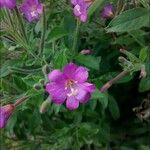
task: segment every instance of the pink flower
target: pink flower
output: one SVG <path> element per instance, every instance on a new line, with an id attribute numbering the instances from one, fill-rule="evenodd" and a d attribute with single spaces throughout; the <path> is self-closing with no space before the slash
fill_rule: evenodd
<path id="1" fill-rule="evenodd" d="M 88 4 L 83 0 L 71 0 L 71 3 L 74 7 L 73 12 L 74 10 L 74 15 L 79 18 L 81 22 L 86 22 L 87 20 L 87 14 Z"/>
<path id="2" fill-rule="evenodd" d="M 74 110 L 78 108 L 79 107 L 79 103 L 84 103 L 88 102 L 91 96 L 91 93 L 95 91 L 95 87 L 93 84 L 86 82 L 88 78 L 88 72 L 87 68 L 80 66 L 78 66 L 72 63 L 68 63 L 70 64 L 65 65 L 62 73 L 60 70 L 54 70 L 50 73 L 49 73 L 48 77 L 50 81 L 51 82 L 46 85 L 46 90 L 50 95 L 52 99 L 52 101 L 56 104 L 63 104 L 66 100 L 66 107 L 70 110 Z"/>
<path id="3" fill-rule="evenodd" d="M 8 120 L 12 114 L 15 109 L 15 106 L 13 104 L 10 104 L 0 107 L 0 128 L 4 128 L 6 125 Z"/>
<path id="4" fill-rule="evenodd" d="M 38 0 L 27 0 L 21 5 L 20 10 L 25 16 L 28 21 L 31 22 L 39 19 L 40 16 L 43 12 L 43 6 L 41 2 L 40 4 Z"/>
<path id="5" fill-rule="evenodd" d="M 11 9 L 15 7 L 16 5 L 16 0 L 0 0 L 0 8 L 7 8 Z"/>

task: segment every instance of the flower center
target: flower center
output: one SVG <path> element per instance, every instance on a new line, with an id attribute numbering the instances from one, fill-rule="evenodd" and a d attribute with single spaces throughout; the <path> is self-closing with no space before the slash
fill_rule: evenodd
<path id="1" fill-rule="evenodd" d="M 31 14 L 32 17 L 36 17 L 36 15 L 35 11 L 32 11 Z"/>
<path id="2" fill-rule="evenodd" d="M 31 12 L 31 15 L 32 17 L 36 17 L 37 16 L 36 11 L 37 8 L 36 5 L 34 5 L 30 8 Z"/>
<path id="3" fill-rule="evenodd" d="M 68 97 L 75 96 L 78 94 L 78 91 L 75 87 L 75 85 L 76 81 L 70 80 L 69 80 L 66 82 L 65 89 L 68 90 L 68 94 L 67 95 Z"/>

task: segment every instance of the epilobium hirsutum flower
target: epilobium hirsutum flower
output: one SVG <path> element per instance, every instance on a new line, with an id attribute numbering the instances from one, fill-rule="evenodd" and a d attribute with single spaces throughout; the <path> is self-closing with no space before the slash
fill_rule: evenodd
<path id="1" fill-rule="evenodd" d="M 43 7 L 42 3 L 41 3 L 37 0 L 27 0 L 21 5 L 20 10 L 25 16 L 28 21 L 31 22 L 39 19 L 39 18 L 43 11 Z"/>
<path id="2" fill-rule="evenodd" d="M 0 0 L 0 8 L 7 8 L 11 9 L 15 7 L 16 5 L 16 0 Z"/>
<path id="3" fill-rule="evenodd" d="M 101 16 L 106 19 L 112 18 L 113 16 L 113 5 L 112 4 L 108 4 L 106 5 L 105 5 L 101 13 Z"/>
<path id="4" fill-rule="evenodd" d="M 4 128 L 6 125 L 8 120 L 12 114 L 15 109 L 15 106 L 13 104 L 10 104 L 0 107 L 0 128 Z"/>
<path id="5" fill-rule="evenodd" d="M 95 87 L 93 84 L 86 82 L 88 78 L 88 72 L 87 68 L 80 66 L 78 66 L 72 63 L 68 63 L 70 64 L 65 65 L 62 73 L 60 70 L 54 70 L 50 73 L 49 73 L 48 77 L 50 81 L 51 82 L 46 85 L 46 90 L 50 95 L 53 102 L 57 104 L 63 104 L 66 100 L 66 107 L 70 110 L 74 110 L 78 108 L 79 107 L 79 103 L 87 103 L 91 96 L 91 93 L 95 91 Z"/>
<path id="6" fill-rule="evenodd" d="M 71 0 L 71 3 L 74 7 L 73 12 L 74 10 L 74 15 L 79 18 L 81 22 L 86 22 L 87 20 L 87 14 L 88 4 L 83 0 Z"/>

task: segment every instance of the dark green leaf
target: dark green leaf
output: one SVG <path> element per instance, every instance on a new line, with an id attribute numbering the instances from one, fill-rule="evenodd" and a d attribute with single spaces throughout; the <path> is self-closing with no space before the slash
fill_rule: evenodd
<path id="1" fill-rule="evenodd" d="M 106 29 L 107 32 L 128 32 L 134 30 L 140 29 L 141 27 L 148 26 L 149 24 L 149 10 L 145 8 L 135 8 L 133 9 L 132 9 L 125 11 L 118 16 L 112 20 Z"/>

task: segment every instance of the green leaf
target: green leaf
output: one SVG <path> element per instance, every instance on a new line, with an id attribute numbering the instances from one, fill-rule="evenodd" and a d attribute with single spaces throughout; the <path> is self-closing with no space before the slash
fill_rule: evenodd
<path id="1" fill-rule="evenodd" d="M 55 68 L 61 69 L 64 65 L 68 63 L 67 59 L 66 50 L 64 50 L 59 53 L 57 55 L 55 59 L 54 64 Z"/>
<path id="2" fill-rule="evenodd" d="M 100 8 L 101 4 L 105 1 L 103 0 L 95 0 L 89 8 L 88 11 L 88 16 L 94 15 L 93 14 L 96 10 L 96 9 Z"/>
<path id="3" fill-rule="evenodd" d="M 141 27 L 148 26 L 149 24 L 149 9 L 143 8 L 135 8 L 133 9 L 132 9 L 125 11 L 115 18 L 110 22 L 106 29 L 107 32 L 128 32 L 134 30 L 140 29 Z"/>
<path id="4" fill-rule="evenodd" d="M 90 68 L 97 70 L 99 70 L 100 59 L 98 57 L 97 59 L 93 56 L 92 56 L 79 55 L 75 58 L 76 60 L 76 61 Z"/>
<path id="5" fill-rule="evenodd" d="M 139 86 L 139 92 L 143 92 L 148 91 L 150 90 L 150 77 L 145 78 L 141 79 Z"/>
<path id="6" fill-rule="evenodd" d="M 148 54 L 148 47 L 145 47 L 141 49 L 139 56 L 140 59 L 143 63 L 146 59 Z"/>
<path id="7" fill-rule="evenodd" d="M 96 89 L 94 93 L 92 95 L 92 99 L 98 99 L 98 100 L 102 105 L 105 109 L 106 108 L 108 104 L 108 98 L 106 94 L 102 93 L 97 89 Z"/>
<path id="8" fill-rule="evenodd" d="M 53 28 L 48 36 L 48 41 L 51 42 L 59 39 L 69 34 L 70 33 L 66 31 L 63 27 L 59 26 Z"/>
<path id="9" fill-rule="evenodd" d="M 112 116 L 115 120 L 119 118 L 120 116 L 119 106 L 118 105 L 115 99 L 110 95 L 109 96 L 109 100 L 108 107 L 110 112 Z"/>
<path id="10" fill-rule="evenodd" d="M 17 112 L 14 112 L 13 114 L 8 121 L 6 128 L 8 129 L 11 134 L 13 134 L 13 130 L 15 125 L 17 121 Z"/>

